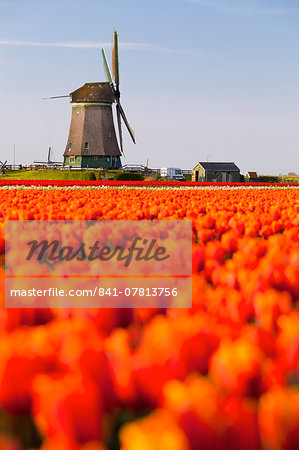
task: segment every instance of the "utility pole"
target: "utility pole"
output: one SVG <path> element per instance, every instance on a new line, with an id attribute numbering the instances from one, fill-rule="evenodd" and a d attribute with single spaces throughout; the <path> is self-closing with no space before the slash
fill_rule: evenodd
<path id="1" fill-rule="evenodd" d="M 14 170 L 15 168 L 15 150 L 16 146 L 14 142 L 13 144 L 13 148 L 14 158 Z"/>

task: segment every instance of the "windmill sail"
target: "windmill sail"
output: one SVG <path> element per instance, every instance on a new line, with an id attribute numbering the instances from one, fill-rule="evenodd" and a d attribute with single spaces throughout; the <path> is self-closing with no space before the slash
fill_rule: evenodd
<path id="1" fill-rule="evenodd" d="M 70 97 L 70 95 L 63 95 L 59 96 L 54 96 L 41 98 L 44 99 L 50 99 L 65 98 Z"/>
<path id="2" fill-rule="evenodd" d="M 118 39 L 118 35 L 115 29 L 113 33 L 112 52 L 112 72 L 111 72 L 106 54 L 104 48 L 102 48 L 102 52 L 104 69 L 106 79 L 110 84 L 113 90 L 115 100 L 116 104 L 117 122 L 118 122 L 119 138 L 120 147 L 123 154 L 123 144 L 121 124 L 121 120 L 123 120 L 133 142 L 136 143 L 133 129 L 130 126 L 127 119 L 124 111 L 120 103 L 119 78 L 119 62 Z"/>
<path id="3" fill-rule="evenodd" d="M 119 134 L 119 140 L 122 154 L 124 154 L 123 147 L 122 131 L 121 126 L 121 115 L 118 103 L 116 106 L 117 116 L 117 118 Z"/>
<path id="4" fill-rule="evenodd" d="M 134 131 L 130 126 L 127 119 L 123 109 L 121 105 L 118 100 L 118 102 L 117 102 L 120 112 L 121 116 L 125 124 L 132 139 L 134 143 L 136 143 L 135 140 Z"/>
<path id="5" fill-rule="evenodd" d="M 113 85 L 113 81 L 110 69 L 106 55 L 104 48 L 102 48 L 102 52 L 103 62 L 105 76 L 107 81 L 112 85 Z"/>
<path id="6" fill-rule="evenodd" d="M 119 83 L 119 61 L 118 42 L 118 35 L 116 31 L 114 29 L 113 36 L 112 55 L 112 72 L 113 78 L 115 82 L 116 88 L 118 91 Z"/>

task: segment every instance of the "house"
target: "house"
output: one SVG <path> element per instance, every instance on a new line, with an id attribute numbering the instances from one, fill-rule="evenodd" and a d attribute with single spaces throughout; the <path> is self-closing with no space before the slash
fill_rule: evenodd
<path id="1" fill-rule="evenodd" d="M 240 170 L 235 163 L 231 162 L 200 162 L 192 169 L 192 181 L 220 182 L 240 182 Z"/>

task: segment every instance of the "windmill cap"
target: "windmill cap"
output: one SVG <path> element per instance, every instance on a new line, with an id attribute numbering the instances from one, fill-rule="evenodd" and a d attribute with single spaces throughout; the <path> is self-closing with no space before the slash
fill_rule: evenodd
<path id="1" fill-rule="evenodd" d="M 111 86 L 108 82 L 98 82 L 94 83 L 87 83 L 71 93 L 70 94 L 71 98 L 71 102 L 78 103 L 82 102 L 83 103 L 103 103 L 112 104 L 115 100 L 115 96 L 113 90 Z"/>

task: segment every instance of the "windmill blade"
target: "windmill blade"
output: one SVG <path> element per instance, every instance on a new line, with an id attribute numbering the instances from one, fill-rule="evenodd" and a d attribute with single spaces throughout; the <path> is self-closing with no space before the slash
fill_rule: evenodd
<path id="1" fill-rule="evenodd" d="M 61 96 L 56 96 L 41 98 L 44 99 L 51 99 L 62 98 L 66 98 L 71 96 L 69 95 L 63 95 Z"/>
<path id="2" fill-rule="evenodd" d="M 118 41 L 118 35 L 116 31 L 114 29 L 113 35 L 112 54 L 112 73 L 114 81 L 115 81 L 116 87 L 118 90 L 119 82 L 119 60 Z"/>
<path id="3" fill-rule="evenodd" d="M 119 138 L 122 155 L 123 153 L 124 155 L 123 146 L 122 132 L 121 125 L 121 114 L 120 109 L 118 103 L 116 106 L 117 118 L 119 134 Z"/>
<path id="4" fill-rule="evenodd" d="M 118 107 L 122 118 L 124 121 L 130 135 L 134 143 L 136 143 L 135 140 L 134 132 L 131 128 L 128 122 L 123 109 L 121 105 L 118 100 L 117 105 Z"/>
<path id="5" fill-rule="evenodd" d="M 102 48 L 102 53 L 104 69 L 106 79 L 112 86 L 113 84 L 113 80 L 110 69 L 106 55 L 104 48 Z"/>

